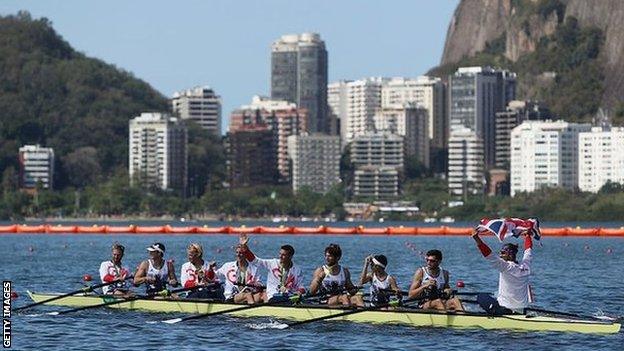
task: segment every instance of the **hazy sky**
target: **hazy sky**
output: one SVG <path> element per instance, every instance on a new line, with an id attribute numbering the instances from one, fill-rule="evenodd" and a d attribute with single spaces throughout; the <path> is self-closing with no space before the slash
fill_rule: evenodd
<path id="1" fill-rule="evenodd" d="M 15 14 L 20 10 L 28 10 L 34 18 L 45 17 L 51 20 L 56 31 L 77 50 L 115 65 L 146 81 L 168 97 L 175 91 L 199 85 L 210 85 L 223 99 L 223 119 L 225 125 L 232 109 L 250 102 L 253 95 L 268 95 L 270 91 L 270 44 L 285 33 L 318 32 L 326 43 L 329 59 L 329 81 L 377 76 L 403 76 L 416 77 L 439 63 L 448 24 L 459 0 L 407 0 L 403 1 L 355 0 L 222 0 L 218 1 L 200 0 L 161 1 L 157 0 L 119 0 L 97 1 L 73 0 L 0 0 L 1 15 Z"/>

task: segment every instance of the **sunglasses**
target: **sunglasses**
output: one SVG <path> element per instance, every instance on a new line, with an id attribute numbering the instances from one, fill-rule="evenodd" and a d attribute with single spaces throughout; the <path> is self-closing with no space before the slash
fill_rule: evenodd
<path id="1" fill-rule="evenodd" d="M 427 258 L 426 261 L 427 262 L 431 262 L 436 263 L 434 262 L 439 262 L 439 260 L 437 259 L 431 259 Z"/>

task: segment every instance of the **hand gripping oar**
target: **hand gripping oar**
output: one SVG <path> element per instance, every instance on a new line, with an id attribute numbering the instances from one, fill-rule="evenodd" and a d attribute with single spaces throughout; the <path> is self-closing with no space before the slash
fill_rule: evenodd
<path id="1" fill-rule="evenodd" d="M 92 291 L 95 289 L 122 282 L 129 279 L 133 278 L 132 275 L 122 279 L 113 281 L 94 285 L 92 286 L 87 286 L 78 290 L 68 293 L 60 295 L 41 301 L 28 305 L 16 308 L 12 311 L 18 311 L 44 304 L 64 298 L 80 293 L 87 293 Z"/>
<path id="2" fill-rule="evenodd" d="M 140 295 L 128 298 L 120 298 L 113 301 L 109 301 L 101 304 L 85 306 L 67 310 L 51 312 L 47 313 L 49 315 L 61 315 L 84 310 L 114 305 L 144 299 L 149 299 L 154 297 L 161 296 L 165 297 L 170 295 L 176 293 L 193 290 L 200 288 L 202 286 L 198 286 L 194 287 L 176 289 L 171 291 L 165 290 L 152 294 Z M 115 298 L 115 296 L 111 294 L 110 298 Z"/>
<path id="3" fill-rule="evenodd" d="M 257 308 L 262 307 L 283 305 L 286 303 L 283 301 L 279 302 L 269 303 L 264 303 L 249 305 L 244 305 L 240 307 L 237 307 L 220 311 L 206 313 L 179 318 L 165 320 L 160 321 L 168 324 L 173 324 L 185 321 L 192 320 L 200 319 L 208 317 L 213 316 L 229 313 Z M 328 295 L 324 292 L 311 295 L 294 295 L 289 298 L 290 302 L 294 305 L 301 300 L 310 298 L 314 298 L 320 296 L 326 296 Z"/>
<path id="4" fill-rule="evenodd" d="M 332 319 L 368 311 L 377 311 L 387 307 L 393 307 L 397 302 L 390 302 L 383 304 L 359 309 L 351 310 L 344 312 L 333 314 L 326 316 L 318 317 L 301 321 L 295 322 L 288 324 L 284 323 L 277 326 L 278 329 L 285 329 L 285 328 L 297 326 L 314 322 Z M 417 301 L 420 299 L 408 299 L 403 302 L 407 303 Z"/>

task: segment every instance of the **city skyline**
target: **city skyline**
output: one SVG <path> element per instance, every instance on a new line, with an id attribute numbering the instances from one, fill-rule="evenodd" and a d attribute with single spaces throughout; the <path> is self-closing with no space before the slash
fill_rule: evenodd
<path id="1" fill-rule="evenodd" d="M 128 71 L 147 82 L 169 99 L 177 91 L 207 85 L 223 98 L 223 114 L 221 132 L 224 133 L 231 112 L 237 107 L 249 101 L 254 95 L 270 96 L 270 75 L 271 43 L 283 35 L 310 32 L 319 33 L 326 44 L 329 58 L 329 82 L 345 79 L 357 79 L 376 76 L 398 76 L 417 77 L 439 63 L 449 22 L 459 1 L 419 2 L 399 1 L 391 7 L 380 3 L 368 3 L 317 1 L 288 2 L 284 1 L 230 3 L 226 2 L 207 3 L 191 1 L 177 5 L 182 12 L 172 11 L 171 4 L 160 1 L 137 1 L 130 3 L 118 1 L 103 3 L 78 1 L 46 2 L 8 0 L 0 3 L 0 14 L 7 16 L 22 10 L 29 11 L 33 18 L 48 17 L 57 32 L 77 50 Z M 208 44 L 198 45 L 202 40 L 212 40 Z"/>

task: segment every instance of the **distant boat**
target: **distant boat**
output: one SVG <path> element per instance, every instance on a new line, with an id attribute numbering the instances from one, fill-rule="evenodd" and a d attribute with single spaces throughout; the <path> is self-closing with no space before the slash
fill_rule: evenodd
<path id="1" fill-rule="evenodd" d="M 437 222 L 437 219 L 433 217 L 428 217 L 424 219 L 424 222 L 427 223 L 433 223 Z"/>
<path id="2" fill-rule="evenodd" d="M 451 217 L 447 216 L 442 218 L 441 217 L 440 222 L 445 223 L 454 223 L 455 221 L 455 219 Z"/>

